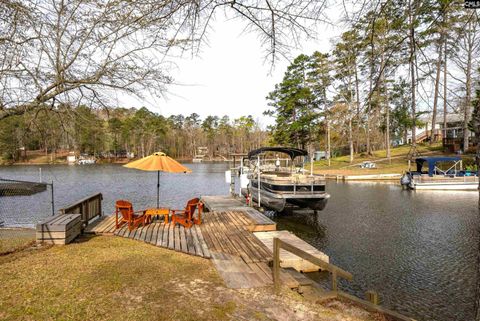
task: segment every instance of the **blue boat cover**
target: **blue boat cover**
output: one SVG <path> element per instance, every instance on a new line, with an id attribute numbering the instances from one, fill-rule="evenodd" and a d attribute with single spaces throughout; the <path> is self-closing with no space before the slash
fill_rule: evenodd
<path id="1" fill-rule="evenodd" d="M 461 157 L 457 156 L 446 156 L 444 157 L 428 157 L 416 158 L 417 170 L 417 172 L 421 172 L 424 163 L 426 162 L 428 166 L 428 172 L 429 176 L 433 176 L 434 172 L 435 164 L 438 162 L 456 162 L 461 160 Z"/>

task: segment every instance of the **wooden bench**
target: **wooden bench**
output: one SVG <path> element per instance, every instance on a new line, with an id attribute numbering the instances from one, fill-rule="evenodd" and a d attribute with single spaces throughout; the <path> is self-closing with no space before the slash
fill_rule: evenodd
<path id="1" fill-rule="evenodd" d="M 64 214 L 51 217 L 42 221 L 37 224 L 36 229 L 36 238 L 37 242 L 42 242 L 52 244 L 60 244 L 64 245 L 70 243 L 74 239 L 81 233 L 82 223 L 80 214 Z"/>

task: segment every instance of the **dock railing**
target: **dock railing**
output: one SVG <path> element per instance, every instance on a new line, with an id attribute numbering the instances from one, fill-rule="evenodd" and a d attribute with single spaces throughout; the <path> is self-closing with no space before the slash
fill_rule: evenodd
<path id="1" fill-rule="evenodd" d="M 340 277 L 350 281 L 353 281 L 353 275 L 346 271 L 317 257 L 310 254 L 278 238 L 273 238 L 273 278 L 275 293 L 279 295 L 281 282 L 280 277 L 280 249 L 283 249 L 292 253 L 316 265 L 323 270 L 330 272 L 332 278 L 331 283 L 332 290 L 320 297 L 326 299 L 339 298 L 351 301 L 362 306 L 366 309 L 373 312 L 377 312 L 390 316 L 393 320 L 406 321 L 414 321 L 416 320 L 385 308 L 379 305 L 379 299 L 378 294 L 374 291 L 366 291 L 367 300 L 364 300 L 340 290 L 338 288 L 337 278 Z"/>
<path id="2" fill-rule="evenodd" d="M 97 216 L 102 216 L 102 203 L 103 197 L 102 193 L 98 193 L 78 201 L 74 204 L 68 206 L 59 210 L 63 214 L 81 214 L 81 219 L 84 226 L 87 226 L 90 221 Z"/>

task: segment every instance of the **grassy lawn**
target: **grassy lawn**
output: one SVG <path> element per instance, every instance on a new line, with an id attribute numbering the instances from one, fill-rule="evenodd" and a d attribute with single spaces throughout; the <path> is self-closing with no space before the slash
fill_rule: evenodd
<path id="1" fill-rule="evenodd" d="M 396 173 L 400 174 L 407 170 L 408 170 L 408 163 L 407 156 L 410 150 L 410 146 L 402 146 L 391 149 L 391 161 L 385 159 L 386 151 L 382 150 L 376 151 L 370 156 L 363 154 L 355 154 L 353 163 L 350 163 L 349 155 L 332 158 L 330 167 L 326 160 L 318 161 L 314 163 L 314 171 L 319 174 L 352 175 L 383 174 Z M 427 155 L 442 154 L 443 149 L 440 143 L 432 146 L 426 144 L 424 145 L 418 145 L 417 150 L 420 155 Z M 365 161 L 371 161 L 375 162 L 377 168 L 369 169 L 361 168 L 357 165 Z"/>
<path id="2" fill-rule="evenodd" d="M 226 288 L 209 260 L 155 247 L 141 242 L 117 237 L 93 237 L 65 246 L 56 246 L 33 251 L 27 254 L 14 253 L 12 259 L 0 263 L 0 320 L 232 320 L 291 320 L 295 319 L 312 320 L 385 320 L 382 316 L 374 315 L 349 304 L 333 301 L 321 305 L 309 302 L 288 289 L 283 296 L 274 296 L 271 288 L 236 290 Z"/>

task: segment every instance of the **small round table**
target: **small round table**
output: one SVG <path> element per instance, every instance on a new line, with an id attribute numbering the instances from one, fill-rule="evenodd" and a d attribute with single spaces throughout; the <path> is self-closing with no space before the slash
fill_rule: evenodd
<path id="1" fill-rule="evenodd" d="M 168 225 L 169 219 L 170 208 L 150 208 L 150 209 L 146 209 L 144 215 L 146 216 L 146 220 L 147 224 L 151 222 L 153 216 L 164 216 L 164 223 Z"/>

